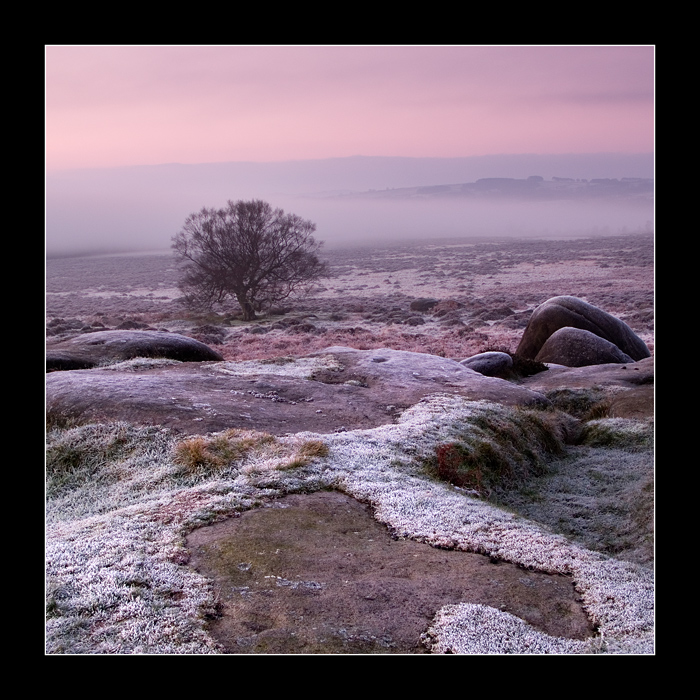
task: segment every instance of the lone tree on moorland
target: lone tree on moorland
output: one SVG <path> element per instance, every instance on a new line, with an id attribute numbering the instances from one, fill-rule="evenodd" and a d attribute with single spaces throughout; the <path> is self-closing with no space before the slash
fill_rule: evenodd
<path id="1" fill-rule="evenodd" d="M 315 224 L 294 214 L 285 214 L 282 209 L 274 209 L 266 202 L 259 200 L 229 202 L 223 209 L 204 209 L 189 216 L 180 232 L 173 237 L 173 248 L 182 265 L 183 276 L 179 285 L 189 303 L 209 307 L 230 297 L 238 301 L 245 320 L 253 320 L 261 306 L 283 300 L 299 289 L 305 288 L 328 272 L 327 264 L 319 260 L 318 253 L 322 244 L 314 239 Z"/>

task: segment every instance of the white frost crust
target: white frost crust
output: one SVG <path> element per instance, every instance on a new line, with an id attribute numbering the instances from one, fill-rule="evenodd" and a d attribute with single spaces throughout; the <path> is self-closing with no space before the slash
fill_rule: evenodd
<path id="1" fill-rule="evenodd" d="M 513 615 L 485 605 L 466 604 L 444 606 L 435 617 L 430 628 L 423 636 L 423 640 L 433 653 L 472 654 L 577 654 L 595 652 L 600 646 L 598 639 L 592 643 L 550 636 L 537 630 L 521 619 Z"/>
<path id="2" fill-rule="evenodd" d="M 258 499 L 304 488 L 308 490 L 334 486 L 373 506 L 376 518 L 399 535 L 437 546 L 479 552 L 541 571 L 571 575 L 588 614 L 600 631 L 600 638 L 589 644 L 549 637 L 529 628 L 523 621 L 485 606 L 448 606 L 439 611 L 426 639 L 435 653 L 653 653 L 654 603 L 653 572 L 645 567 L 607 557 L 574 544 L 539 525 L 471 497 L 443 483 L 428 480 L 416 466 L 416 458 L 429 455 L 438 443 L 455 438 L 478 415 L 505 418 L 512 409 L 487 402 L 471 402 L 455 396 L 435 396 L 409 409 L 397 424 L 330 435 L 302 433 L 279 441 L 322 439 L 330 449 L 330 455 L 301 470 L 276 470 L 272 464 L 245 465 L 235 474 L 212 476 L 195 485 L 178 483 L 168 490 L 162 479 L 156 494 L 143 493 L 144 468 L 176 473 L 168 452 L 152 458 L 151 465 L 132 465 L 134 492 L 124 496 L 124 506 L 93 515 L 83 512 L 74 519 L 58 513 L 47 526 L 47 594 L 61 605 L 61 614 L 47 619 L 47 652 L 53 653 L 217 653 L 217 646 L 204 631 L 203 612 L 213 604 L 213 592 L 207 580 L 179 563 L 185 553 L 183 535 L 199 523 L 254 506 Z"/>
<path id="3" fill-rule="evenodd" d="M 289 358 L 289 361 L 277 362 L 255 360 L 219 362 L 212 366 L 216 372 L 237 376 L 246 376 L 266 374 L 301 379 L 311 379 L 316 372 L 327 370 L 342 370 L 342 366 L 330 355 L 295 358 Z"/>

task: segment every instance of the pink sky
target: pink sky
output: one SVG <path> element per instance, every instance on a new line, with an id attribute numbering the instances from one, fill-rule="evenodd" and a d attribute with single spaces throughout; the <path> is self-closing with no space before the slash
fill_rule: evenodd
<path id="1" fill-rule="evenodd" d="M 654 142 L 654 46 L 46 46 L 46 170 L 148 164 L 296 160 L 360 155 L 371 156 L 451 157 L 497 154 L 543 153 L 653 152 Z"/>

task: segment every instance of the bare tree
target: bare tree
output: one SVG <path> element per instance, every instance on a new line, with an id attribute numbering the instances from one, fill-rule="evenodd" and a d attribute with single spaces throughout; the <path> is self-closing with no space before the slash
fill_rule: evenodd
<path id="1" fill-rule="evenodd" d="M 182 266 L 181 289 L 189 303 L 210 306 L 216 302 L 223 302 L 228 298 L 235 298 L 242 308 L 244 320 L 253 320 L 261 306 L 282 300 L 328 273 L 327 263 L 319 260 L 318 253 L 322 244 L 314 239 L 315 224 L 294 214 L 285 214 L 282 209 L 274 209 L 266 202 L 259 200 L 229 202 L 223 209 L 204 209 L 189 216 L 180 232 L 174 236 L 172 246 Z"/>

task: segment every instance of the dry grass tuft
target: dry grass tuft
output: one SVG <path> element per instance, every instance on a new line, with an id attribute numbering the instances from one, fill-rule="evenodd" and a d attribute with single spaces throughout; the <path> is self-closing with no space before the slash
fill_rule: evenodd
<path id="1" fill-rule="evenodd" d="M 291 461 L 279 466 L 280 469 L 293 469 L 308 466 L 313 459 L 325 457 L 329 455 L 329 447 L 321 440 L 313 439 L 304 441 L 296 448 L 295 453 Z"/>
<path id="2" fill-rule="evenodd" d="M 552 390 L 545 394 L 556 408 L 580 419 L 586 421 L 608 417 L 612 403 L 611 399 L 602 388 L 598 387 L 590 388 L 564 388 Z"/>
<path id="3" fill-rule="evenodd" d="M 308 440 L 303 442 L 299 451 L 301 455 L 309 458 L 324 457 L 328 456 L 329 452 L 328 446 L 321 440 L 314 439 L 312 440 Z"/>
<path id="4" fill-rule="evenodd" d="M 224 432 L 206 436 L 196 436 L 180 441 L 174 448 L 173 461 L 182 468 L 185 473 L 192 475 L 216 474 L 231 468 L 237 469 L 242 468 L 245 473 L 267 472 L 271 470 L 287 470 L 307 466 L 315 458 L 326 457 L 329 453 L 328 447 L 322 440 L 312 439 L 290 444 L 269 434 L 255 431 L 238 429 L 230 429 Z"/>
<path id="5" fill-rule="evenodd" d="M 193 474 L 202 473 L 216 473 L 237 462 L 244 460 L 251 452 L 276 443 L 276 438 L 269 434 L 255 431 L 235 429 L 230 429 L 221 433 L 209 436 L 197 436 L 183 440 L 175 446 L 173 460 L 177 464 L 183 468 L 185 472 Z"/>

